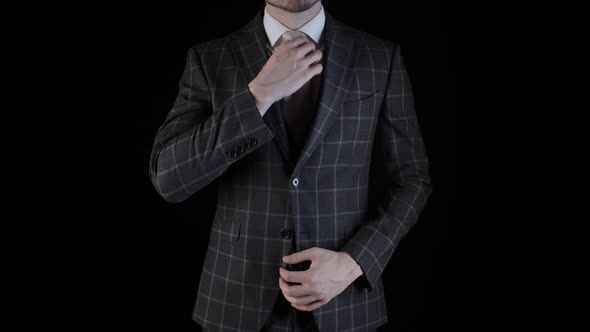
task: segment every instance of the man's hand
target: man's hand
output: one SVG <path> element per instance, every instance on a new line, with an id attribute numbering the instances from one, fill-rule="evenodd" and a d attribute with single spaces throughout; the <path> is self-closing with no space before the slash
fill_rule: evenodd
<path id="1" fill-rule="evenodd" d="M 309 41 L 304 36 L 300 36 L 291 40 L 287 40 L 280 44 L 265 64 L 256 78 L 247 85 L 255 99 L 261 115 L 275 102 L 295 92 L 314 76 L 322 72 L 322 64 L 318 62 L 322 56 L 322 52 L 317 48 L 313 42 Z"/>
<path id="2" fill-rule="evenodd" d="M 362 274 L 362 270 L 356 262 L 348 253 L 334 251 L 317 247 L 314 247 L 283 257 L 284 262 L 288 264 L 295 264 L 303 261 L 310 260 L 311 264 L 308 270 L 302 271 L 290 271 L 280 266 L 279 285 L 285 298 L 290 302 L 292 306 L 301 311 L 311 311 L 330 301 L 334 297 L 342 292 L 351 283 Z M 288 283 L 301 283 L 292 285 Z"/>

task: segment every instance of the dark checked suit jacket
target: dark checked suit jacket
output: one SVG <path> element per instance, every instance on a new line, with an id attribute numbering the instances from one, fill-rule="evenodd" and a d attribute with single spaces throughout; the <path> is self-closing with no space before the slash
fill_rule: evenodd
<path id="1" fill-rule="evenodd" d="M 311 312 L 320 331 L 359 331 L 380 326 L 388 321 L 381 274 L 401 239 L 417 221 L 431 191 L 427 157 L 414 107 L 409 77 L 404 67 L 399 45 L 343 24 L 326 12 L 325 43 L 319 105 L 299 160 L 291 160 L 285 126 L 277 102 L 261 117 L 247 84 L 258 74 L 268 57 L 265 47 L 267 40 L 262 21 L 262 8 L 251 21 L 229 36 L 199 43 L 189 49 L 176 100 L 156 135 L 150 160 L 149 173 L 155 189 L 167 202 L 180 202 L 215 181 L 218 193 L 216 210 L 200 280 L 192 319 L 211 330 L 228 331 L 259 331 L 268 318 L 278 295 L 282 296 L 278 281 L 282 257 L 293 252 L 291 233 L 295 238 L 296 252 L 313 247 L 348 252 L 365 273 L 329 302 Z"/>

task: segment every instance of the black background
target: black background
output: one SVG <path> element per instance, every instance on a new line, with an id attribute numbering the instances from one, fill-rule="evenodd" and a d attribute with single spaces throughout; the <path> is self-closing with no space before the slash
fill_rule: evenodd
<path id="1" fill-rule="evenodd" d="M 111 8 L 58 4 L 33 5 L 6 11 L 14 19 L 3 22 L 6 33 L 2 80 L 5 105 L 2 114 L 3 216 L 1 233 L 3 318 L 17 332 L 39 327 L 65 330 L 198 331 L 199 327 L 190 319 L 213 213 L 215 187 L 208 187 L 181 204 L 167 204 L 154 192 L 147 174 L 147 162 L 154 134 L 174 102 L 187 50 L 198 42 L 227 35 L 250 20 L 263 1 L 190 2 L 125 4 Z M 561 2 L 559 7 L 532 2 L 483 4 L 464 1 L 376 1 L 348 2 L 323 0 L 324 7 L 339 20 L 382 37 L 399 42 L 413 88 L 416 108 L 431 161 L 433 193 L 419 223 L 402 241 L 384 274 L 390 322 L 381 331 L 471 330 L 480 331 L 548 329 L 570 331 L 587 329 L 588 264 L 587 161 L 588 72 L 582 11 Z"/>

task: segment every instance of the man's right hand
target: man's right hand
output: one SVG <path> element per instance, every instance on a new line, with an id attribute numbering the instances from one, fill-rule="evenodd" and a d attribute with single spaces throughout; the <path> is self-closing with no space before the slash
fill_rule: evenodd
<path id="1" fill-rule="evenodd" d="M 273 103 L 295 92 L 314 76 L 322 72 L 322 65 L 319 61 L 322 56 L 322 52 L 317 48 L 313 42 L 309 41 L 304 36 L 300 36 L 291 40 L 284 41 L 271 56 L 261 70 L 257 77 L 248 84 L 249 89 L 255 98 L 259 110 L 262 116 Z"/>

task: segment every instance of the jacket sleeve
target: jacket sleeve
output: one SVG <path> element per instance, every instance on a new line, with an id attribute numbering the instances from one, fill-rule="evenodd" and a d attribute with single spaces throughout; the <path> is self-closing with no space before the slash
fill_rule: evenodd
<path id="1" fill-rule="evenodd" d="M 254 98 L 247 85 L 236 85 L 231 97 L 218 105 L 212 104 L 210 87 L 196 45 L 190 48 L 186 57 L 186 63 L 179 82 L 178 94 L 174 104 L 156 134 L 149 161 L 149 177 L 157 192 L 168 202 L 181 202 L 207 185 L 226 171 L 230 165 L 272 139 L 273 134 L 257 108 Z"/>
<path id="2" fill-rule="evenodd" d="M 372 152 L 377 154 L 384 177 L 380 179 L 384 186 L 382 197 L 375 206 L 375 210 L 365 223 L 360 226 L 341 250 L 347 252 L 361 267 L 363 274 L 356 280 L 361 286 L 372 290 L 401 239 L 416 222 L 431 192 L 428 161 L 414 107 L 409 77 L 404 67 L 399 45 L 395 42 L 392 46 L 391 62 L 386 92 L 380 113 L 375 135 L 376 149 Z"/>

